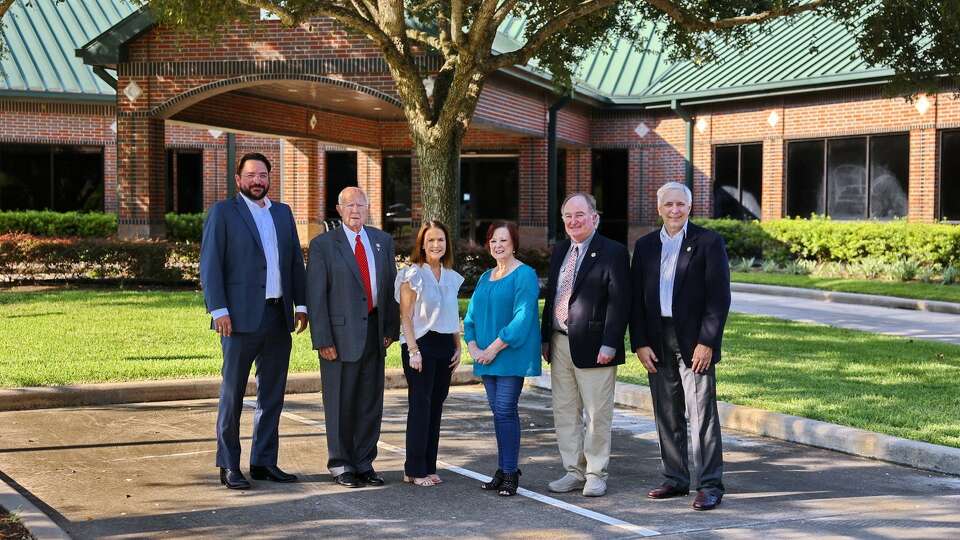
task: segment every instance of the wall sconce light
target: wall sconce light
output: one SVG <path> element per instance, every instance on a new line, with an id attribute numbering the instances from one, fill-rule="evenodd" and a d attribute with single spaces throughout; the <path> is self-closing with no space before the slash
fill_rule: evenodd
<path id="1" fill-rule="evenodd" d="M 919 96 L 914 105 L 916 109 L 920 115 L 924 115 L 929 109 L 931 104 L 927 96 L 925 94 Z"/>
<path id="2" fill-rule="evenodd" d="M 699 118 L 696 123 L 696 127 L 699 133 L 704 134 L 707 129 L 707 121 L 703 118 Z"/>
<path id="3" fill-rule="evenodd" d="M 771 112 L 768 116 L 767 121 L 770 126 L 771 127 L 775 127 L 778 123 L 780 118 L 777 112 L 775 111 L 771 111 Z"/>

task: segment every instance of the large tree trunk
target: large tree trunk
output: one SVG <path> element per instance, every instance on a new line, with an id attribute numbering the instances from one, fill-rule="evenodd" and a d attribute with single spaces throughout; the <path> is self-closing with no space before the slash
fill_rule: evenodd
<path id="1" fill-rule="evenodd" d="M 426 140 L 414 134 L 413 140 L 420 173 L 421 197 L 423 208 L 422 221 L 437 220 L 449 227 L 453 242 L 459 237 L 460 213 L 460 154 L 463 132 L 457 129 L 449 129 L 445 134 Z"/>

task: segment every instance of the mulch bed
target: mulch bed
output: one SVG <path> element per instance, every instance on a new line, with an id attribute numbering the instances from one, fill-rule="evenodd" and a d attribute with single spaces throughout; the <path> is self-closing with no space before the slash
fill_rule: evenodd
<path id="1" fill-rule="evenodd" d="M 35 538 L 16 516 L 11 514 L 0 506 L 0 540 L 35 540 Z"/>

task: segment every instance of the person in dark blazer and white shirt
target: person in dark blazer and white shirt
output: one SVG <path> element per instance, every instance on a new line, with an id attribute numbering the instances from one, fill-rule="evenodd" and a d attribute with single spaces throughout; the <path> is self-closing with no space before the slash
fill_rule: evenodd
<path id="1" fill-rule="evenodd" d="M 304 261 L 292 212 L 287 205 L 267 199 L 270 183 L 270 163 L 263 154 L 251 153 L 240 158 L 235 179 L 239 195 L 212 206 L 204 224 L 201 247 L 200 274 L 206 308 L 212 316 L 212 327 L 220 336 L 223 354 L 222 379 L 217 424 L 217 463 L 222 484 L 231 489 L 247 489 L 251 486 L 240 470 L 239 423 L 248 376 L 253 362 L 257 365 L 257 405 L 255 410 L 250 467 L 251 476 L 257 480 L 291 482 L 297 479 L 278 468 L 279 419 L 283 406 L 293 331 L 302 332 L 307 326 Z"/>
<path id="2" fill-rule="evenodd" d="M 625 362 L 624 338 L 630 311 L 629 257 L 625 246 L 596 233 L 599 218 L 594 197 L 585 193 L 576 193 L 566 199 L 561 208 L 563 222 L 569 239 L 556 243 L 552 253 L 541 327 L 542 355 L 551 366 L 552 396 L 556 435 L 565 475 L 549 484 L 550 492 L 566 492 L 582 489 L 583 496 L 601 496 L 606 494 L 617 366 Z"/>
<path id="3" fill-rule="evenodd" d="M 395 299 L 396 264 L 393 238 L 382 231 L 365 225 L 369 212 L 368 198 L 358 187 L 347 187 L 339 194 L 337 209 L 344 222 L 341 226 L 313 239 L 309 249 L 307 294 L 313 348 L 319 351 L 328 453 L 327 467 L 337 484 L 352 488 L 368 485 L 384 485 L 384 480 L 374 469 L 383 411 L 385 349 L 399 337 L 399 307 Z"/>
<path id="4" fill-rule="evenodd" d="M 630 329 L 632 347 L 648 373 L 660 446 L 665 481 L 647 494 L 651 499 L 663 499 L 688 494 L 690 485 L 687 445 L 687 415 L 689 420 L 698 494 L 692 504 L 695 510 L 710 510 L 720 504 L 725 490 L 722 481 L 723 463 L 720 426 L 716 400 L 715 364 L 720 361 L 722 336 L 731 301 L 728 259 L 723 239 L 718 234 L 688 222 L 693 195 L 685 185 L 670 181 L 657 191 L 658 210 L 664 226 L 636 241 L 632 262 L 633 302 Z"/>

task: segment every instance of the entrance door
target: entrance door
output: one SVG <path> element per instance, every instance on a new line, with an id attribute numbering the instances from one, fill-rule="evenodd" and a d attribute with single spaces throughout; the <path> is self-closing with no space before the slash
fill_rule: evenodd
<path id="1" fill-rule="evenodd" d="M 357 153 L 353 151 L 330 151 L 325 153 L 326 202 L 325 209 L 325 214 L 328 220 L 341 220 L 336 208 L 338 195 L 345 187 L 358 186 L 357 175 Z"/>
<path id="2" fill-rule="evenodd" d="M 600 234 L 626 245 L 628 233 L 628 150 L 593 150 L 592 155 L 592 190 L 597 202 L 600 219 L 599 230 Z"/>

